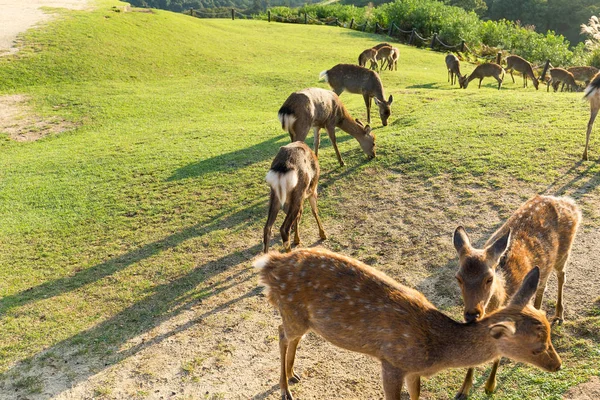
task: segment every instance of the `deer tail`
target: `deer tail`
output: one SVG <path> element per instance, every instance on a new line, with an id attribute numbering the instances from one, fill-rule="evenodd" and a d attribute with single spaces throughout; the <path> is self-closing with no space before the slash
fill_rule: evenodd
<path id="1" fill-rule="evenodd" d="M 280 207 L 283 207 L 286 202 L 287 198 L 287 194 L 297 186 L 298 182 L 298 176 L 297 171 L 292 169 L 285 172 L 279 172 L 272 169 L 266 174 L 266 181 L 275 192 L 276 196 L 280 203 Z"/>
<path id="2" fill-rule="evenodd" d="M 324 70 L 326 71 L 322 71 L 319 76 L 319 81 L 323 81 L 328 82 L 328 70 Z"/>
<path id="3" fill-rule="evenodd" d="M 279 111 L 278 114 L 278 118 L 280 122 L 282 125 L 282 129 L 287 132 L 290 132 L 290 130 L 297 118 L 293 115 L 293 110 L 285 106 L 282 106 Z"/>
<path id="4" fill-rule="evenodd" d="M 593 80 L 586 88 L 584 94 L 584 98 L 588 98 L 596 93 L 600 88 L 600 76 L 596 76 Z"/>

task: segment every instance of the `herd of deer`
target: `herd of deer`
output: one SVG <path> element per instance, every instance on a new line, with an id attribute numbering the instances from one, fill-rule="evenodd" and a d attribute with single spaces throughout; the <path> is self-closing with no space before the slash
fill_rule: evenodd
<path id="1" fill-rule="evenodd" d="M 464 228 L 460 226 L 454 232 L 453 243 L 458 255 L 457 281 L 464 301 L 464 323 L 455 321 L 439 311 L 419 292 L 400 284 L 384 274 L 354 259 L 319 248 L 291 250 L 290 233 L 294 227 L 294 245 L 300 245 L 299 228 L 304 200 L 308 199 L 322 240 L 327 237 L 318 215 L 317 204 L 319 129 L 326 128 L 340 164 L 345 165 L 336 144 L 335 126 L 354 136 L 368 157 L 375 157 L 375 138 L 370 127 L 352 118 L 338 97 L 345 90 L 363 95 L 369 124 L 371 99 L 375 98 L 383 125 L 387 124 L 393 97 L 386 100 L 379 75 L 365 65 L 381 70 L 386 62 L 389 69 L 395 69 L 399 51 L 384 43 L 361 53 L 358 65 L 340 64 L 320 74 L 334 90 L 311 88 L 292 93 L 280 108 L 278 115 L 283 129 L 289 133 L 292 143 L 280 148 L 266 177 L 270 188 L 269 211 L 263 239 L 263 254 L 254 263 L 269 302 L 279 310 L 282 320 L 279 330 L 281 400 L 293 400 L 288 384 L 298 382 L 301 376 L 294 372 L 295 350 L 304 334 L 311 329 L 338 347 L 370 355 L 381 361 L 385 398 L 399 400 L 402 387 L 406 384 L 411 400 L 420 398 L 420 376 L 429 376 L 446 368 L 469 367 L 464 382 L 455 399 L 466 399 L 473 384 L 473 367 L 489 361 L 495 361 L 484 390 L 489 393 L 495 391 L 497 370 L 501 356 L 528 363 L 551 372 L 561 369 L 561 361 L 551 342 L 551 325 L 541 307 L 547 280 L 554 269 L 559 283 L 555 315 L 550 321 L 562 323 L 564 315 L 563 292 L 566 265 L 582 215 L 572 199 L 566 197 L 536 196 L 526 202 L 491 236 L 482 249 L 473 247 Z M 447 55 L 448 81 L 458 80 L 461 87 L 466 87 L 472 79 L 494 76 L 501 86 L 504 69 L 495 63 L 482 64 L 468 77 L 460 74 L 458 58 Z M 280 230 L 285 253 L 268 252 L 272 228 L 280 208 L 287 213 Z M 525 81 L 528 75 L 537 89 L 538 82 L 529 63 L 518 56 L 510 56 L 506 69 L 522 72 Z M 588 136 L 600 103 L 600 74 L 593 78 L 586 92 L 596 110 L 590 121 Z M 314 130 L 314 152 L 304 143 L 311 126 Z M 551 80 L 562 76 L 552 69 Z"/>

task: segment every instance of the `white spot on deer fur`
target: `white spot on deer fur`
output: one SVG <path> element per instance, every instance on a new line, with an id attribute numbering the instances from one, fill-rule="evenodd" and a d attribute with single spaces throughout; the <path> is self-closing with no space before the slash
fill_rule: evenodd
<path id="1" fill-rule="evenodd" d="M 293 273 L 291 272 L 289 272 L 287 276 L 288 280 L 291 280 L 293 277 Z"/>
<path id="2" fill-rule="evenodd" d="M 260 270 L 264 268 L 270 260 L 271 257 L 270 254 L 264 254 L 258 257 L 257 257 L 253 263 L 253 267 Z"/>
<path id="3" fill-rule="evenodd" d="M 287 296 L 287 300 L 290 302 L 294 301 L 293 300 L 293 296 L 294 295 L 290 294 Z"/>
<path id="4" fill-rule="evenodd" d="M 354 301 L 349 301 L 348 305 L 349 304 L 351 306 L 353 306 L 355 304 Z"/>
<path id="5" fill-rule="evenodd" d="M 355 285 L 354 287 L 354 291 L 358 291 L 357 292 L 361 290 L 359 289 L 361 289 L 359 285 Z"/>
<path id="6" fill-rule="evenodd" d="M 406 338 L 410 338 L 410 334 L 406 333 L 405 333 L 402 335 Z"/>
<path id="7" fill-rule="evenodd" d="M 286 283 L 281 283 L 280 285 L 280 289 L 283 290 L 286 288 Z"/>

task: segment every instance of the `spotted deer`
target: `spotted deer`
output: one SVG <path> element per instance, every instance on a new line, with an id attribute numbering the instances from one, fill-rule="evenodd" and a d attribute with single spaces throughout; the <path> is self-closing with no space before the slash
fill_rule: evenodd
<path id="1" fill-rule="evenodd" d="M 588 161 L 588 149 L 589 141 L 594 122 L 600 108 L 600 73 L 597 73 L 585 90 L 585 97 L 590 103 L 590 118 L 588 124 L 586 135 L 586 140 L 584 152 L 582 156 L 583 160 Z"/>
<path id="2" fill-rule="evenodd" d="M 578 91 L 579 87 L 575 81 L 573 74 L 566 70 L 562 68 L 553 68 L 549 70 L 550 78 L 547 82 L 547 92 L 551 84 L 555 92 L 556 92 L 560 83 L 564 83 L 561 89 L 561 92 L 565 84 L 572 91 Z"/>
<path id="3" fill-rule="evenodd" d="M 359 56 L 358 61 L 358 65 L 365 68 L 368 61 L 370 64 L 370 69 L 377 69 L 378 65 L 377 60 L 377 50 L 375 49 L 365 49 Z"/>
<path id="4" fill-rule="evenodd" d="M 448 73 L 448 82 L 454 85 L 457 78 L 458 78 L 460 88 L 464 87 L 461 80 L 462 76 L 460 72 L 460 63 L 458 58 L 454 54 L 448 53 L 445 58 L 445 61 Z"/>
<path id="5" fill-rule="evenodd" d="M 527 87 L 527 78 L 530 77 L 536 90 L 539 88 L 538 80 L 535 76 L 532 65 L 528 61 L 523 58 L 516 55 L 511 55 L 506 58 L 507 66 L 505 70 L 510 72 L 513 83 L 516 83 L 513 74 L 513 70 L 521 73 L 523 77 L 523 87 Z"/>
<path id="6" fill-rule="evenodd" d="M 598 68 L 591 66 L 576 66 L 567 68 L 567 71 L 571 73 L 574 77 L 576 81 L 582 81 L 587 86 L 596 75 L 599 71 L 600 72 Z"/>
<path id="7" fill-rule="evenodd" d="M 536 196 L 526 202 L 491 236 L 482 249 L 473 248 L 466 232 L 460 225 L 455 231 L 453 241 L 459 257 L 459 267 L 456 277 L 462 293 L 464 304 L 464 318 L 468 323 L 482 319 L 486 315 L 504 306 L 518 290 L 526 276 L 535 266 L 539 266 L 540 280 L 535 298 L 534 307 L 540 309 L 548 277 L 554 269 L 558 278 L 558 294 L 555 315 L 552 320 L 560 323 L 563 319 L 563 287 L 565 279 L 565 267 L 571 251 L 571 247 L 581 218 L 580 211 L 572 199 L 564 197 Z M 455 399 L 465 399 L 472 386 L 473 369 L 469 369 L 462 387 Z M 492 393 L 496 386 L 496 374 L 499 363 L 499 358 L 495 362 L 485 387 L 486 392 Z"/>
<path id="8" fill-rule="evenodd" d="M 477 78 L 479 79 L 479 88 L 481 87 L 481 83 L 484 77 L 494 77 L 498 82 L 498 90 L 500 90 L 503 80 L 505 72 L 503 68 L 499 65 L 494 63 L 485 63 L 477 66 L 473 72 L 469 76 L 465 75 L 463 77 L 459 77 L 459 84 L 465 89 L 467 88 L 469 83 L 473 80 Z"/>
<path id="9" fill-rule="evenodd" d="M 340 166 L 345 165 L 337 146 L 335 131 L 335 127 L 338 127 L 352 136 L 358 141 L 362 149 L 369 158 L 375 157 L 375 137 L 369 125 L 364 126 L 358 119 L 353 119 L 337 95 L 331 91 L 319 88 L 309 88 L 291 94 L 280 108 L 278 114 L 279 119 L 282 124 L 282 129 L 290 134 L 291 141 L 305 141 L 311 126 L 314 130 L 314 142 L 315 154 L 318 155 L 320 140 L 320 129 L 325 128 L 336 153 Z"/>
<path id="10" fill-rule="evenodd" d="M 280 148 L 272 163 L 269 171 L 266 176 L 266 180 L 270 187 L 269 210 L 267 221 L 264 228 L 263 245 L 263 252 L 268 253 L 271 234 L 271 230 L 280 209 L 285 210 L 286 216 L 280 230 L 285 251 L 291 251 L 290 240 L 290 230 L 294 224 L 294 245 L 300 244 L 299 227 L 304 201 L 308 199 L 319 230 L 319 235 L 322 240 L 326 239 L 326 234 L 318 215 L 317 202 L 317 188 L 320 171 L 318 160 L 315 154 L 305 143 L 297 141 Z"/>
<path id="11" fill-rule="evenodd" d="M 300 340 L 307 331 L 311 330 L 337 346 L 371 356 L 381 361 L 383 386 L 386 400 L 400 400 L 402 385 L 406 383 L 411 400 L 418 400 L 420 392 L 420 377 L 432 375 L 444 369 L 479 365 L 502 356 L 529 363 L 548 371 L 558 371 L 561 366 L 561 361 L 550 340 L 550 326 L 544 314 L 528 304 L 536 292 L 539 279 L 539 269 L 534 269 L 528 273 L 518 291 L 507 305 L 471 324 L 457 322 L 436 309 L 420 292 L 400 284 L 384 274 L 356 260 L 321 249 L 302 249 L 286 254 L 270 253 L 255 260 L 254 265 L 259 271 L 259 282 L 264 285 L 266 298 L 280 313 L 283 323 L 279 326 L 280 372 L 281 400 L 293 400 L 288 382 L 298 382 L 301 376 L 294 371 L 296 350 Z"/>
<path id="12" fill-rule="evenodd" d="M 346 64 L 338 64 L 332 68 L 320 73 L 320 79 L 326 81 L 338 96 L 345 90 L 351 93 L 362 94 L 367 110 L 367 123 L 370 123 L 370 116 L 371 102 L 373 98 L 378 107 L 381 120 L 383 126 L 387 126 L 388 119 L 391 114 L 391 105 L 393 101 L 393 97 L 391 94 L 386 102 L 385 98 L 383 86 L 378 74 L 374 71 L 356 65 Z"/>

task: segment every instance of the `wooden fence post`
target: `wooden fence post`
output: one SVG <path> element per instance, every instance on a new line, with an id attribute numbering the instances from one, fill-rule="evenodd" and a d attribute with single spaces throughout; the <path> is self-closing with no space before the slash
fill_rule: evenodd
<path id="1" fill-rule="evenodd" d="M 193 18 L 194 14 L 194 9 L 192 8 L 190 8 L 190 16 L 192 16 Z"/>
<path id="2" fill-rule="evenodd" d="M 412 29 L 408 44 L 411 45 L 412 45 L 414 39 L 415 33 L 415 29 Z"/>
<path id="3" fill-rule="evenodd" d="M 307 14 L 305 11 L 304 16 L 304 23 L 307 24 Z"/>
<path id="4" fill-rule="evenodd" d="M 498 51 L 496 59 L 496 64 L 501 65 L 502 53 L 501 51 Z"/>
<path id="5" fill-rule="evenodd" d="M 268 22 L 271 22 L 271 12 L 272 11 L 268 10 Z"/>
<path id="6" fill-rule="evenodd" d="M 435 42 L 437 38 L 437 33 L 434 33 L 433 37 L 432 38 L 431 44 L 430 46 L 432 50 L 434 47 Z"/>
<path id="7" fill-rule="evenodd" d="M 367 24 L 366 20 L 363 26 L 363 32 L 367 31 L 366 30 Z"/>
<path id="8" fill-rule="evenodd" d="M 352 27 L 354 23 L 354 19 L 353 17 L 350 23 L 349 28 L 350 29 L 352 29 Z"/>
<path id="9" fill-rule="evenodd" d="M 388 36 L 391 36 L 393 31 L 394 24 L 395 23 L 391 22 L 390 25 L 388 32 Z"/>
<path id="10" fill-rule="evenodd" d="M 336 26 L 339 26 L 339 22 L 337 17 L 336 16 L 335 21 Z"/>
<path id="11" fill-rule="evenodd" d="M 231 12 L 231 17 L 233 21 L 235 19 L 235 15 L 234 14 L 235 11 L 232 7 Z"/>
<path id="12" fill-rule="evenodd" d="M 548 59 L 545 64 L 543 71 L 540 77 L 541 82 L 544 82 L 545 80 L 545 76 L 549 67 L 550 63 L 550 60 Z"/>
<path id="13" fill-rule="evenodd" d="M 461 40 L 460 49 L 461 52 L 464 52 L 465 45 L 465 41 L 463 40 Z"/>
<path id="14" fill-rule="evenodd" d="M 375 24 L 375 29 L 374 33 L 376 34 L 378 33 L 379 25 L 377 21 Z"/>

